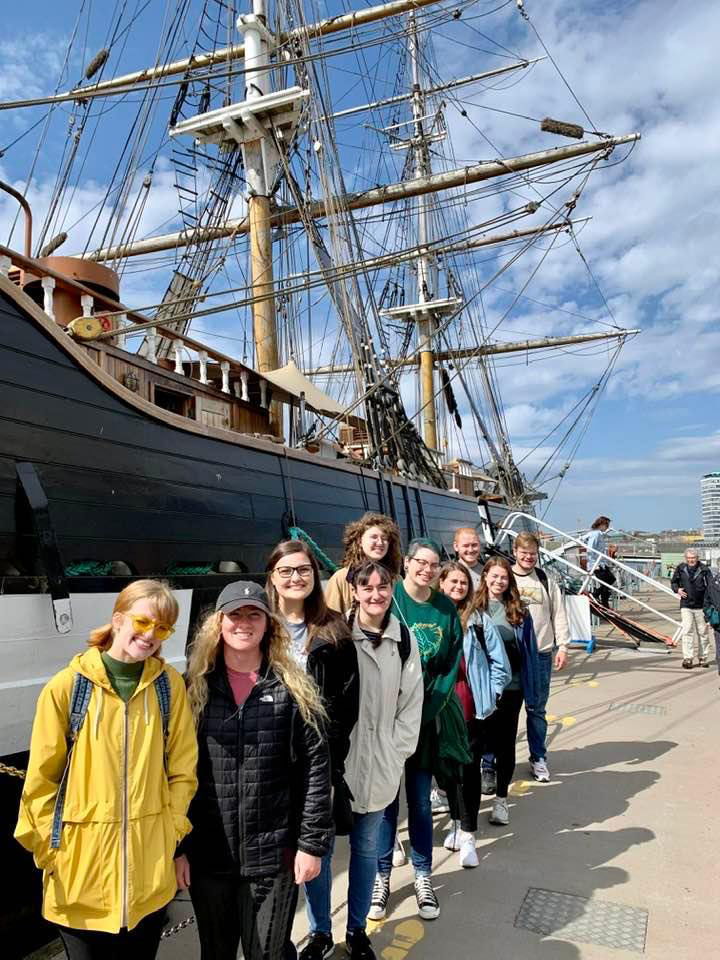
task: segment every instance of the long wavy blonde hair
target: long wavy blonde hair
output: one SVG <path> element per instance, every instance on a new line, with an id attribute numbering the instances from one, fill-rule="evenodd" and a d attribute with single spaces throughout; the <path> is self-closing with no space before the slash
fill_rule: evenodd
<path id="1" fill-rule="evenodd" d="M 179 613 L 179 607 L 176 599 L 167 583 L 150 579 L 142 579 L 129 584 L 117 596 L 113 609 L 113 613 L 127 613 L 137 601 L 148 598 L 152 601 L 157 618 L 171 626 L 176 623 Z M 113 627 L 111 622 L 92 630 L 88 642 L 88 646 L 98 648 L 102 651 L 108 650 L 113 642 Z"/>
<path id="2" fill-rule="evenodd" d="M 274 614 L 267 615 L 268 621 L 267 629 L 261 643 L 261 650 L 267 659 L 269 666 L 279 678 L 297 704 L 303 719 L 320 734 L 321 730 L 320 724 L 327 718 L 317 686 L 311 677 L 296 663 L 290 652 L 290 638 L 280 619 Z M 202 620 L 195 633 L 188 657 L 186 676 L 188 697 L 195 725 L 198 726 L 208 699 L 207 675 L 214 670 L 218 654 L 222 646 L 222 636 L 221 632 L 222 612 L 210 611 Z"/>

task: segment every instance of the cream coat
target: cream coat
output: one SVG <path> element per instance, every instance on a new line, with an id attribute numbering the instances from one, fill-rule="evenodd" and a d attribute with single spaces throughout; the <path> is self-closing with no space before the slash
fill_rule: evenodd
<path id="1" fill-rule="evenodd" d="M 29 763 L 15 835 L 44 872 L 43 916 L 52 922 L 73 928 L 114 932 L 125 926 L 132 930 L 142 918 L 166 905 L 176 892 L 173 858 L 178 841 L 191 829 L 186 813 L 196 787 L 197 742 L 183 681 L 179 673 L 156 656 L 146 660 L 140 682 L 128 704 L 123 703 L 111 687 L 98 649 L 91 649 L 73 659 L 69 666 L 51 679 L 40 694 L 33 729 Z M 69 725 L 69 703 L 74 677 L 79 671 L 94 683 L 89 708 L 72 755 L 59 850 L 49 848 L 54 805 L 67 754 L 66 736 Z M 161 712 L 152 682 L 164 667 L 170 677 L 171 697 L 166 776 Z"/>
<path id="2" fill-rule="evenodd" d="M 349 752 L 345 764 L 345 779 L 354 797 L 353 810 L 359 814 L 381 810 L 393 801 L 398 791 L 405 761 L 414 753 L 418 742 L 423 702 L 423 681 L 421 663 L 416 641 L 412 635 L 410 655 L 403 666 L 400 655 L 400 623 L 392 615 L 382 641 L 376 650 L 355 622 L 352 635 L 357 649 L 360 683 L 358 720 L 352 732 Z"/>

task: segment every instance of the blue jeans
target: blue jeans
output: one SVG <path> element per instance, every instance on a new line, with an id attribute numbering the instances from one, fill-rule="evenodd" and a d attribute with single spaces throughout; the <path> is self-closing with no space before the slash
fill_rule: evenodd
<path id="1" fill-rule="evenodd" d="M 408 809 L 409 832 L 411 847 L 411 859 L 416 876 L 430 875 L 432 868 L 433 825 L 430 797 L 432 781 L 432 775 L 430 771 L 419 769 L 407 763 L 405 769 L 405 785 Z M 395 841 L 399 808 L 399 792 L 394 801 L 385 809 L 379 833 L 377 872 L 388 877 L 392 870 L 392 858 Z"/>
<path id="2" fill-rule="evenodd" d="M 384 811 L 380 810 L 364 814 L 355 814 L 353 827 L 349 836 L 350 850 L 347 927 L 347 931 L 364 930 L 372 898 L 372 890 L 376 872 L 378 848 L 378 834 Z M 320 875 L 305 885 L 306 903 L 310 932 L 330 934 L 332 930 L 331 915 L 332 849 L 322 860 Z"/>
<path id="3" fill-rule="evenodd" d="M 547 751 L 546 743 L 547 731 L 546 708 L 549 695 L 553 658 L 553 652 L 539 652 L 538 689 L 538 695 L 535 705 L 526 705 L 527 721 L 527 737 L 530 756 L 531 761 L 542 760 L 546 759 Z"/>

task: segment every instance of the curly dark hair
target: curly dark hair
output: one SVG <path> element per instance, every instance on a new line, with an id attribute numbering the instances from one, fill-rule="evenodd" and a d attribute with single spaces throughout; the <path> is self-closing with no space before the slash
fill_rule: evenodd
<path id="1" fill-rule="evenodd" d="M 366 512 L 360 519 L 346 525 L 343 537 L 344 554 L 343 565 L 351 569 L 360 566 L 369 559 L 362 551 L 361 540 L 364 534 L 372 527 L 379 527 L 388 536 L 388 549 L 386 554 L 380 562 L 388 569 L 393 576 L 400 575 L 402 567 L 402 552 L 400 531 L 396 523 L 390 518 L 383 514 L 371 512 Z"/>
<path id="2" fill-rule="evenodd" d="M 481 582 L 473 597 L 472 601 L 467 611 L 466 617 L 467 621 L 475 611 L 487 612 L 489 601 L 489 593 L 485 577 L 487 572 L 493 567 L 500 567 L 505 570 L 508 575 L 509 583 L 501 599 L 504 605 L 508 622 L 513 626 L 519 626 L 523 621 L 526 614 L 526 609 L 520 597 L 515 578 L 511 565 L 505 557 L 496 554 L 488 559 L 480 572 Z"/>

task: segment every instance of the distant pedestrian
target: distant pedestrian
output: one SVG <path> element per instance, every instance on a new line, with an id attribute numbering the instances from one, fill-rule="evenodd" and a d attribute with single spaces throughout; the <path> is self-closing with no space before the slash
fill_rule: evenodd
<path id="1" fill-rule="evenodd" d="M 530 764 L 533 776 L 538 782 L 548 782 L 550 778 L 547 762 L 547 729 L 546 710 L 553 664 L 558 671 L 565 667 L 568 657 L 569 630 L 564 607 L 564 600 L 559 588 L 537 564 L 539 557 L 539 541 L 535 535 L 523 531 L 515 539 L 513 550 L 516 562 L 512 569 L 515 576 L 520 597 L 532 617 L 539 653 L 539 688 L 532 702 L 526 702 L 528 747 L 530 752 Z"/>
<path id="2" fill-rule="evenodd" d="M 708 567 L 706 574 L 705 615 L 709 628 L 713 629 L 715 641 L 716 661 L 718 671 L 720 675 L 720 557 L 714 568 Z"/>
<path id="3" fill-rule="evenodd" d="M 699 562 L 699 555 L 696 549 L 688 548 L 684 554 L 685 560 L 676 567 L 670 586 L 680 597 L 680 608 L 682 627 L 682 645 L 683 655 L 682 668 L 692 669 L 696 650 L 700 667 L 709 667 L 710 639 L 709 628 L 703 614 L 708 568 Z"/>
<path id="4" fill-rule="evenodd" d="M 353 606 L 352 571 L 367 561 L 379 562 L 386 567 L 394 578 L 400 578 L 402 570 L 402 548 L 399 528 L 391 518 L 379 513 L 367 512 L 359 520 L 349 523 L 345 528 L 343 538 L 344 553 L 343 566 L 332 575 L 325 586 L 325 600 L 328 607 L 346 616 Z"/>
<path id="5" fill-rule="evenodd" d="M 482 544 L 476 529 L 472 527 L 462 527 L 455 530 L 453 548 L 459 561 L 463 563 L 471 575 L 474 592 L 480 584 L 480 573 L 482 565 L 480 558 L 482 550 Z"/>
<path id="6" fill-rule="evenodd" d="M 610 517 L 600 515 L 593 523 L 590 531 L 581 538 L 590 550 L 586 551 L 581 558 L 581 565 L 596 578 L 592 583 L 591 589 L 594 597 L 603 607 L 610 607 L 610 591 L 609 587 L 615 584 L 616 578 L 605 558 L 610 556 L 610 549 L 606 535 L 611 523 Z"/>

